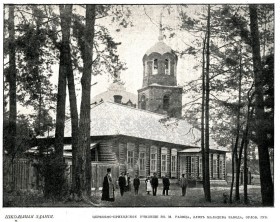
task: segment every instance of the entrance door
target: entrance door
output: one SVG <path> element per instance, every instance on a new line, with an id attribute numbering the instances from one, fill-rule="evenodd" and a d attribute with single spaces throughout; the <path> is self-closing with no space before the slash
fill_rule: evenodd
<path id="1" fill-rule="evenodd" d="M 186 156 L 179 156 L 180 170 L 180 176 L 179 174 L 180 178 L 182 174 L 186 174 Z"/>

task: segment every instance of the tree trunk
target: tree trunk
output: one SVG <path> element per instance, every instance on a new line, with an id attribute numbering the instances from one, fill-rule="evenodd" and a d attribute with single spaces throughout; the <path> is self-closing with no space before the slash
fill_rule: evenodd
<path id="1" fill-rule="evenodd" d="M 205 114 L 205 48 L 206 38 L 207 34 L 205 34 L 205 37 L 203 45 L 202 60 L 202 99 L 201 118 L 201 146 L 202 164 L 202 172 L 203 186 L 205 198 L 206 200 L 205 183 L 205 131 L 204 122 Z"/>
<path id="2" fill-rule="evenodd" d="M 235 200 L 238 201 L 240 200 L 239 183 L 240 185 L 240 176 L 241 168 L 242 156 L 245 140 L 244 135 L 241 140 L 241 142 L 238 155 L 236 170 L 236 184 L 237 184 L 236 187 L 235 196 Z M 242 183 L 242 180 L 241 181 Z"/>
<path id="3" fill-rule="evenodd" d="M 232 139 L 232 178 L 230 192 L 229 202 L 231 203 L 233 202 L 232 199 L 233 190 L 235 175 L 235 166 L 234 162 L 235 156 L 235 147 Z"/>
<path id="4" fill-rule="evenodd" d="M 250 124 L 252 118 L 253 112 L 253 108 L 250 112 L 251 102 L 251 100 L 249 100 L 247 111 L 247 121 L 245 131 L 243 136 L 244 142 L 244 186 L 244 203 L 247 204 L 248 204 L 248 194 L 247 190 L 248 180 L 248 174 L 247 157 L 247 149 L 249 141 L 248 139 L 248 135 Z"/>
<path id="5" fill-rule="evenodd" d="M 17 119 L 17 114 L 16 91 L 16 61 L 15 38 L 15 30 L 14 25 L 15 27 L 14 18 L 14 5 L 9 5 L 9 16 L 8 20 L 9 40 L 9 62 L 8 79 L 7 77 L 9 84 L 9 117 L 7 138 L 7 147 L 4 148 L 8 150 L 8 154 L 11 154 L 11 165 L 13 165 L 14 160 L 16 153 L 16 145 L 17 127 L 16 123 Z M 10 184 L 11 190 L 15 190 L 15 184 L 13 179 Z"/>
<path id="6" fill-rule="evenodd" d="M 209 169 L 209 102 L 210 88 L 209 77 L 210 57 L 210 9 L 210 5 L 208 5 L 208 10 L 207 29 L 207 34 L 206 53 L 206 73 L 205 96 L 205 197 L 207 202 L 211 202 L 210 180 Z"/>
<path id="7" fill-rule="evenodd" d="M 83 71 L 83 75 L 81 80 L 82 88 L 82 94 L 80 114 L 79 132 L 78 161 L 81 179 L 80 182 L 80 186 L 82 193 L 83 197 L 89 197 L 91 194 L 91 164 L 90 141 L 90 125 L 91 121 L 90 116 L 91 80 L 92 63 L 93 55 L 93 40 L 94 36 L 95 14 L 95 5 L 86 5 L 86 13 L 85 36 L 84 35 L 85 42 L 84 54 L 85 56 L 83 63 L 84 64 Z"/>
<path id="8" fill-rule="evenodd" d="M 253 63 L 254 71 L 255 91 L 256 99 L 255 104 L 256 126 L 256 135 L 258 148 L 259 162 L 260 178 L 261 184 L 262 204 L 265 206 L 274 206 L 274 186 L 272 180 L 270 165 L 268 147 L 266 143 L 266 136 L 264 124 L 264 114 L 263 91 L 263 86 L 261 78 L 262 74 L 262 68 L 260 52 L 260 44 L 259 37 L 258 24 L 257 5 L 249 5 L 250 17 L 250 24 L 252 43 Z"/>
<path id="9" fill-rule="evenodd" d="M 75 84 L 73 71 L 72 64 L 71 54 L 70 41 L 70 32 L 72 13 L 72 5 L 66 5 L 64 10 L 67 16 L 68 17 L 64 19 L 63 27 L 64 25 L 64 34 L 67 41 L 66 59 L 68 71 L 67 72 L 67 77 L 69 97 L 70 107 L 71 119 L 72 141 L 72 180 L 71 189 L 73 194 L 78 194 L 79 197 L 80 195 L 80 190 L 77 186 L 77 183 L 78 185 L 80 180 L 79 177 L 79 172 L 77 166 L 77 154 L 79 125 L 78 124 L 78 117 L 77 102 L 75 90 Z"/>
<path id="10" fill-rule="evenodd" d="M 66 56 L 67 52 L 67 40 L 64 34 L 64 29 L 63 31 L 64 25 L 64 16 L 65 16 L 63 8 L 65 6 L 59 5 L 60 11 L 61 22 L 62 34 L 62 40 L 60 48 L 60 53 L 59 74 L 58 84 L 57 105 L 56 123 L 55 140 L 55 149 L 57 161 L 59 161 L 59 163 L 63 163 L 63 151 L 64 141 L 63 143 L 64 137 L 65 115 L 66 90 L 66 77 L 68 69 L 67 66 L 67 60 Z"/>
<path id="11" fill-rule="evenodd" d="M 12 154 L 12 161 L 16 153 L 16 142 L 17 128 L 16 124 L 17 116 L 16 92 L 16 60 L 15 39 L 15 32 L 14 25 L 15 27 L 14 18 L 14 5 L 10 5 L 9 8 L 9 19 L 8 23 L 9 35 L 9 71 L 8 75 L 9 87 L 9 125 L 8 130 L 9 128 L 8 139 L 8 145 L 7 149 L 9 154 Z"/>
<path id="12" fill-rule="evenodd" d="M 237 154 L 238 150 L 238 144 L 240 129 L 240 121 L 241 103 L 241 93 L 242 75 L 242 66 L 241 62 L 242 62 L 241 52 L 241 48 L 240 48 L 239 71 L 239 76 L 238 95 L 238 106 L 237 125 L 237 134 L 235 148 L 236 153 L 235 157 L 236 163 L 236 181 L 235 188 L 236 186 L 235 193 L 235 200 L 238 201 L 240 200 L 239 188 L 240 170 L 242 153 L 242 149 L 243 145 L 241 147 L 240 145 L 239 154 L 239 158 Z M 244 140 L 242 140 L 243 142 L 244 145 Z"/>
<path id="13" fill-rule="evenodd" d="M 56 184 L 55 189 L 57 189 L 56 191 L 51 189 L 50 192 L 50 196 L 52 196 L 56 193 L 53 192 L 59 193 L 61 196 L 63 192 L 64 180 L 64 162 L 63 158 L 64 140 L 65 115 L 66 91 L 66 77 L 69 67 L 68 57 L 69 51 L 69 44 L 70 28 L 66 27 L 69 25 L 67 19 L 69 20 L 68 16 L 65 10 L 65 6 L 61 5 L 59 6 L 61 23 L 62 37 L 61 45 L 59 49 L 60 51 L 59 76 L 58 83 L 57 106 L 56 122 L 55 141 L 55 159 L 51 161 L 50 167 L 54 167 L 55 169 L 56 175 L 51 175 L 51 178 L 47 178 L 47 180 L 56 180 L 56 182 L 53 181 L 51 184 Z"/>

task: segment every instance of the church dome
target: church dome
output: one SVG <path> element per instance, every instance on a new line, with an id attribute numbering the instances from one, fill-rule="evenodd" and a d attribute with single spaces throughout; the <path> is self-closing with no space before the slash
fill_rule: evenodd
<path id="1" fill-rule="evenodd" d="M 158 42 L 148 50 L 146 50 L 148 51 L 144 54 L 148 56 L 153 53 L 158 53 L 162 55 L 166 53 L 173 53 L 173 51 L 170 46 L 169 46 L 162 41 L 160 41 Z"/>
<path id="2" fill-rule="evenodd" d="M 91 101 L 91 104 L 97 104 L 101 102 L 116 102 L 115 97 L 116 96 L 118 96 L 120 99 L 119 103 L 126 105 L 132 106 L 136 107 L 138 103 L 137 100 L 137 95 L 136 95 L 133 93 L 128 92 L 125 87 L 124 84 L 119 81 L 115 81 L 108 87 L 107 91 L 101 93 L 93 97 Z"/>
<path id="3" fill-rule="evenodd" d="M 164 42 L 160 35 L 159 41 L 153 46 L 149 49 L 147 51 L 143 57 L 142 62 L 143 60 L 143 87 L 153 84 L 168 86 L 177 86 L 176 75 L 177 62 L 178 58 L 176 54 L 172 49 L 172 48 L 165 43 Z"/>

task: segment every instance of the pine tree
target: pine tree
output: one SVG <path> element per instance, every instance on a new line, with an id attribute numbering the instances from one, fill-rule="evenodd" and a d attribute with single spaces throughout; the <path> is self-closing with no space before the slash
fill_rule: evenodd
<path id="1" fill-rule="evenodd" d="M 17 119 L 17 97 L 16 93 L 17 89 L 16 74 L 16 57 L 15 36 L 15 20 L 14 22 L 15 17 L 14 13 L 15 6 L 13 5 L 9 5 L 9 16 L 8 20 L 9 40 L 9 69 L 8 73 L 9 91 L 9 118 L 8 137 L 7 142 L 8 140 L 8 148 L 7 146 L 8 153 L 12 154 L 12 159 L 13 159 L 16 153 L 16 141 L 17 129 L 16 125 Z"/>
<path id="2" fill-rule="evenodd" d="M 82 96 L 80 113 L 79 132 L 79 144 L 77 153 L 78 157 L 78 161 L 77 163 L 80 170 L 80 188 L 84 199 L 91 196 L 91 164 L 90 141 L 90 126 L 91 122 L 90 115 L 91 81 L 91 76 L 93 53 L 93 44 L 96 7 L 95 5 L 86 5 L 86 18 L 84 37 L 85 41 L 83 65 L 83 73 L 81 81 L 82 87 Z"/>
<path id="3" fill-rule="evenodd" d="M 258 24 L 258 20 L 257 5 L 249 5 L 250 17 L 250 30 L 252 39 L 251 44 L 253 56 L 254 77 L 255 83 L 255 95 L 256 93 L 255 109 L 256 119 L 259 121 L 256 121 L 256 135 L 258 148 L 259 158 L 259 164 L 261 185 L 262 201 L 264 206 L 274 206 L 274 188 L 271 175 L 268 147 L 266 143 L 266 134 L 264 128 L 264 108 L 263 93 L 262 70 L 262 66 L 260 52 L 260 46 Z"/>

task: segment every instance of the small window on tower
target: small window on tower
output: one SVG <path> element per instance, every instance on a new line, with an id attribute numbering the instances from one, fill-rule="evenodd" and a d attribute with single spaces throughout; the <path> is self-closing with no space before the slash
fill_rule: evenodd
<path id="1" fill-rule="evenodd" d="M 140 108 L 144 110 L 146 110 L 146 99 L 145 95 L 142 95 L 141 98 L 141 104 Z"/>
<path id="2" fill-rule="evenodd" d="M 164 62 L 165 66 L 165 74 L 168 75 L 170 74 L 169 66 L 170 68 L 169 64 L 169 60 L 167 59 L 165 59 L 165 64 Z"/>
<path id="3" fill-rule="evenodd" d="M 158 73 L 158 60 L 156 59 L 154 59 L 153 64 L 153 75 L 159 74 Z"/>
<path id="4" fill-rule="evenodd" d="M 165 95 L 163 98 L 163 110 L 167 111 L 169 108 L 169 104 L 170 100 L 169 102 L 170 98 L 169 95 Z"/>

